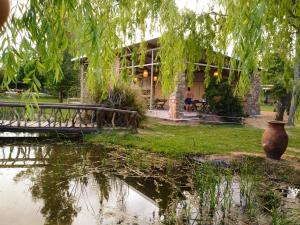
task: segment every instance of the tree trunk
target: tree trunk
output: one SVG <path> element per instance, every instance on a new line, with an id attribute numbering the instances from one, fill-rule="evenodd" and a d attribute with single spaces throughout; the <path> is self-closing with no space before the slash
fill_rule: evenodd
<path id="1" fill-rule="evenodd" d="M 284 96 L 277 102 L 276 107 L 276 115 L 275 120 L 282 121 L 283 121 L 284 117 L 284 113 L 286 110 L 289 115 L 289 108 L 291 104 L 291 95 L 292 97 L 291 93 L 288 93 Z"/>
<path id="2" fill-rule="evenodd" d="M 279 121 L 283 121 L 284 114 L 285 110 L 285 108 L 284 104 L 280 101 L 279 100 L 276 104 L 276 115 L 275 120 Z"/>
<path id="3" fill-rule="evenodd" d="M 300 68 L 300 61 L 299 50 L 297 50 L 297 52 L 296 57 L 297 57 L 295 66 L 294 71 L 294 75 L 293 88 L 291 104 L 289 112 L 288 125 L 294 126 L 295 124 L 295 116 L 297 109 L 299 98 L 299 86 Z M 298 46 L 297 48 L 299 48 Z"/>

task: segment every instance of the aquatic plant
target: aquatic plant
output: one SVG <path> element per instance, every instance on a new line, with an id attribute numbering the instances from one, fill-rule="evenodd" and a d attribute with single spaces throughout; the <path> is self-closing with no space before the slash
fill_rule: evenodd
<path id="1" fill-rule="evenodd" d="M 218 167 L 209 163 L 204 163 L 196 166 L 194 170 L 195 184 L 195 188 L 199 196 L 200 218 L 204 218 L 203 219 L 205 223 L 205 220 L 212 221 L 217 218 L 220 217 L 225 220 L 226 215 L 230 213 L 232 202 L 232 188 L 233 178 L 231 169 Z"/>
<path id="2" fill-rule="evenodd" d="M 260 180 L 260 176 L 259 174 L 254 172 L 256 169 L 250 161 L 249 163 L 246 159 L 241 166 L 240 169 L 240 188 L 241 200 L 241 204 L 246 212 L 253 218 L 255 217 L 256 213 L 259 209 L 259 205 L 257 203 L 257 196 L 256 194 L 258 190 L 258 185 Z"/>

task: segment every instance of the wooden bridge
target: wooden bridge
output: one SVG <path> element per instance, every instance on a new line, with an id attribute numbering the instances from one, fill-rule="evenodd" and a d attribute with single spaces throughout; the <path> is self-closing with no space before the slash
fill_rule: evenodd
<path id="1" fill-rule="evenodd" d="M 138 115 L 137 111 L 110 108 L 94 105 L 88 105 L 84 104 L 80 105 L 70 104 L 41 104 L 37 105 L 33 104 L 0 102 L 0 132 L 42 132 L 47 133 L 51 132 L 62 133 L 85 133 L 94 132 L 106 127 L 111 128 L 124 128 L 136 131 L 138 123 Z"/>

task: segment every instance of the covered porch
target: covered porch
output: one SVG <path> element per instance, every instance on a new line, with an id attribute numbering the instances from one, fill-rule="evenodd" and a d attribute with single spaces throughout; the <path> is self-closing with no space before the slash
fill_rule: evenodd
<path id="1" fill-rule="evenodd" d="M 125 71 L 132 87 L 136 87 L 141 90 L 141 95 L 145 100 L 148 109 L 147 116 L 176 121 L 184 121 L 188 120 L 193 121 L 199 118 L 199 114 L 210 115 L 210 108 L 205 98 L 205 80 L 206 72 L 208 69 L 208 76 L 212 77 L 217 76 L 222 72 L 222 78 L 229 77 L 230 70 L 230 57 L 226 56 L 224 59 L 224 63 L 221 69 L 215 64 L 208 64 L 204 59 L 197 62 L 188 62 L 194 64 L 196 68 L 192 76 L 193 81 L 188 83 L 186 70 L 177 75 L 177 79 L 173 93 L 167 96 L 163 96 L 161 81 L 159 52 L 160 48 L 158 44 L 158 38 L 146 41 L 145 59 L 144 63 L 140 64 L 137 59 L 141 54 L 138 50 L 141 44 L 139 43 L 125 47 L 122 54 L 117 57 L 114 69 L 117 76 L 120 76 Z M 244 112 L 248 115 L 260 115 L 260 109 L 259 105 L 260 85 L 259 76 L 254 75 L 250 90 L 243 100 L 244 102 Z M 86 71 L 88 66 L 88 59 L 84 57 L 79 59 L 81 67 L 80 71 L 81 89 L 80 102 L 85 103 L 88 96 L 88 92 L 85 88 Z M 193 95 L 192 102 L 192 112 L 186 112 L 184 103 L 186 90 L 189 86 Z M 234 70 L 235 77 L 239 77 L 239 72 Z M 211 120 L 216 120 L 217 116 Z"/>
<path id="2" fill-rule="evenodd" d="M 193 62 L 197 69 L 193 74 L 193 80 L 191 85 L 189 86 L 186 77 L 187 75 L 185 71 L 179 75 L 179 82 L 177 82 L 174 92 L 168 96 L 163 96 L 161 82 L 158 53 L 160 49 L 158 43 L 158 38 L 147 41 L 147 48 L 145 56 L 145 63 L 141 65 L 137 63 L 135 65 L 133 58 L 136 54 L 134 51 L 139 48 L 140 43 L 126 47 L 126 52 L 125 56 L 120 57 L 119 62 L 123 62 L 126 56 L 126 60 L 127 68 L 130 74 L 133 86 L 141 88 L 141 96 L 145 99 L 149 112 L 147 113 L 149 116 L 167 119 L 195 119 L 199 112 L 209 113 L 209 108 L 205 100 L 205 82 L 204 84 L 205 76 L 205 71 L 208 66 L 209 70 L 209 76 L 218 76 L 218 65 L 208 65 L 205 61 L 199 62 Z M 190 87 L 193 97 L 192 112 L 189 113 L 185 112 L 184 103 L 186 88 Z M 225 66 L 229 63 L 229 58 L 228 61 L 222 69 L 222 77 L 228 77 L 229 75 L 230 68 Z"/>

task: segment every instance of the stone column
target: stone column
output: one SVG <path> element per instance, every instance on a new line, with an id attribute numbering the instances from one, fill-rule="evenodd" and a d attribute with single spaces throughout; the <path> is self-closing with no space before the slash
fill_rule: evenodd
<path id="1" fill-rule="evenodd" d="M 260 107 L 259 100 L 261 88 L 261 86 L 259 74 L 255 74 L 252 79 L 251 86 L 249 92 L 245 97 L 244 104 L 244 113 L 250 116 L 260 115 Z"/>
<path id="2" fill-rule="evenodd" d="M 114 71 L 117 78 L 118 80 L 120 77 L 121 62 L 120 57 L 116 57 L 114 67 Z"/>
<path id="3" fill-rule="evenodd" d="M 85 89 L 85 71 L 84 66 L 85 68 L 84 64 L 80 63 L 80 102 L 83 103 L 84 103 Z"/>
<path id="4" fill-rule="evenodd" d="M 181 73 L 179 74 L 178 74 L 174 92 L 170 95 L 169 102 L 169 115 L 171 119 L 177 119 L 182 117 L 182 112 L 184 109 L 184 96 L 186 85 L 186 80 L 185 73 Z"/>
<path id="5" fill-rule="evenodd" d="M 80 82 L 80 102 L 83 103 L 87 103 L 89 97 L 88 96 L 88 90 L 86 88 L 86 77 L 87 69 L 88 65 L 86 59 L 82 58 L 84 59 L 80 59 L 80 68 L 79 72 Z"/>

